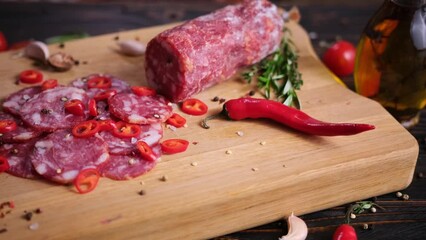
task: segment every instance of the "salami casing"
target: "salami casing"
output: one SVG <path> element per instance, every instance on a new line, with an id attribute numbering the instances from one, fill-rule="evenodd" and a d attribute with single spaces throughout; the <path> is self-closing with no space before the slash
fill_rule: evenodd
<path id="1" fill-rule="evenodd" d="M 34 145 L 36 141 L 36 138 L 25 143 L 12 143 L 8 144 L 8 143 L 0 145 L 0 155 L 7 158 L 9 165 L 8 173 L 18 177 L 34 179 L 38 176 L 28 156 L 33 150 Z"/>

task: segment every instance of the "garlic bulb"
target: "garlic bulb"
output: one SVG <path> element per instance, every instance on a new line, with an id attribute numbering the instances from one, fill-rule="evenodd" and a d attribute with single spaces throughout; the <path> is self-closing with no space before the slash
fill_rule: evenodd
<path id="1" fill-rule="evenodd" d="M 24 52 L 25 56 L 44 62 L 46 62 L 50 55 L 49 50 L 46 44 L 42 42 L 38 41 L 34 41 L 25 47 Z"/>
<path id="2" fill-rule="evenodd" d="M 296 216 L 292 213 L 288 218 L 287 221 L 289 230 L 288 231 L 287 235 L 281 237 L 279 240 L 305 240 L 307 236 L 308 232 L 308 229 L 306 223 L 300 218 Z"/>
<path id="3" fill-rule="evenodd" d="M 118 42 L 118 45 L 122 54 L 132 56 L 138 56 L 144 54 L 146 49 L 146 45 L 140 42 L 133 40 L 125 40 L 127 41 L 122 41 Z"/>

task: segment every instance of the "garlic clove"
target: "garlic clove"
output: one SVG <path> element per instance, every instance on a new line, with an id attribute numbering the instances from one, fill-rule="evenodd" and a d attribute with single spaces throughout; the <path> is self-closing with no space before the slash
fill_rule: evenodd
<path id="1" fill-rule="evenodd" d="M 75 63 L 75 62 L 72 56 L 68 54 L 62 52 L 58 52 L 54 54 L 53 54 L 48 58 L 48 62 L 50 66 L 52 66 L 55 70 L 60 71 L 66 71 L 72 68 L 72 67 Z"/>
<path id="2" fill-rule="evenodd" d="M 146 49 L 146 45 L 140 42 L 133 40 L 124 40 L 126 41 L 121 41 L 117 43 L 120 49 L 120 52 L 125 55 L 134 56 L 144 55 Z"/>
<path id="3" fill-rule="evenodd" d="M 25 47 L 24 52 L 25 56 L 34 59 L 44 62 L 46 62 L 50 55 L 49 50 L 46 44 L 42 42 L 38 41 L 34 41 Z"/>
<path id="4" fill-rule="evenodd" d="M 305 240 L 308 234 L 308 229 L 306 223 L 300 218 L 296 216 L 293 213 L 287 218 L 288 228 L 289 229 L 287 235 L 281 237 L 279 240 Z"/>

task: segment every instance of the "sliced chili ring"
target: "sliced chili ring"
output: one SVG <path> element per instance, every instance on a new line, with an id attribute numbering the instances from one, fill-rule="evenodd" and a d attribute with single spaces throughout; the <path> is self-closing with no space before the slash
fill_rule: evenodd
<path id="1" fill-rule="evenodd" d="M 155 96 L 157 94 L 155 89 L 147 87 L 141 86 L 132 86 L 131 89 L 133 93 L 139 96 Z"/>
<path id="2" fill-rule="evenodd" d="M 181 105 L 181 110 L 185 113 L 189 114 L 190 115 L 196 115 L 196 116 L 205 114 L 208 110 L 208 106 L 205 103 L 198 99 L 195 99 L 191 98 L 193 99 L 188 99 L 184 101 Z"/>
<path id="3" fill-rule="evenodd" d="M 176 113 L 172 113 L 174 114 L 166 120 L 166 123 L 173 126 L 178 128 L 183 127 L 186 123 L 186 119 L 184 118 L 180 115 Z"/>
<path id="4" fill-rule="evenodd" d="M 10 132 L 16 130 L 17 126 L 17 123 L 13 120 L 7 119 L 3 119 L 5 120 L 0 120 L 0 133 L 5 133 Z"/>
<path id="5" fill-rule="evenodd" d="M 97 107 L 95 99 L 90 99 L 88 103 L 88 105 L 89 115 L 95 117 L 98 115 Z"/>
<path id="6" fill-rule="evenodd" d="M 161 148 L 163 153 L 171 154 L 183 152 L 188 148 L 189 143 L 187 140 L 181 139 L 170 139 L 163 141 L 161 144 Z"/>
<path id="7" fill-rule="evenodd" d="M 128 123 L 120 121 L 120 122 L 115 123 L 116 127 L 112 132 L 113 135 L 119 138 L 130 138 L 139 136 L 141 132 L 141 129 L 139 125 L 133 124 Z"/>
<path id="8" fill-rule="evenodd" d="M 107 90 L 99 93 L 94 96 L 94 99 L 97 101 L 107 100 L 108 99 L 116 94 L 117 92 L 117 91 L 113 89 L 111 90 Z"/>
<path id="9" fill-rule="evenodd" d="M 58 81 L 55 79 L 47 79 L 49 80 L 45 80 L 42 84 L 41 87 L 43 91 L 48 89 L 52 89 L 58 86 Z"/>
<path id="10" fill-rule="evenodd" d="M 80 194 L 84 194 L 90 192 L 95 189 L 98 183 L 100 178 L 100 174 L 98 170 L 94 168 L 86 168 L 79 172 L 79 173 L 75 179 L 74 179 L 73 183 L 77 190 Z"/>
<path id="11" fill-rule="evenodd" d="M 72 133 L 75 137 L 84 138 L 88 138 L 94 136 L 100 130 L 100 126 L 98 122 L 94 120 L 87 120 L 89 121 L 82 122 L 73 127 L 72 132 Z"/>
<path id="12" fill-rule="evenodd" d="M 111 131 L 117 128 L 117 127 L 114 121 L 110 119 L 106 119 L 108 120 L 102 120 L 98 121 L 98 122 L 100 126 L 100 131 Z"/>
<path id="13" fill-rule="evenodd" d="M 72 99 L 68 101 L 64 104 L 65 111 L 77 116 L 82 116 L 84 115 L 84 111 L 85 109 L 84 105 L 82 101 L 77 99 Z"/>
<path id="14" fill-rule="evenodd" d="M 39 71 L 30 69 L 31 70 L 26 70 L 21 72 L 19 76 L 19 79 L 22 83 L 33 84 L 41 82 L 43 79 L 43 74 L 40 72 Z"/>
<path id="15" fill-rule="evenodd" d="M 87 82 L 87 85 L 89 89 L 92 88 L 106 89 L 111 88 L 112 84 L 112 82 L 111 78 L 104 76 L 93 76 L 95 77 L 91 77 Z"/>
<path id="16" fill-rule="evenodd" d="M 3 172 L 7 171 L 9 168 L 10 167 L 8 162 L 7 158 L 6 158 L 2 156 L 0 156 L 0 173 Z"/>
<path id="17" fill-rule="evenodd" d="M 153 152 L 151 147 L 145 142 L 143 141 L 138 141 L 136 144 L 137 149 L 138 149 L 140 154 L 142 158 L 148 161 L 155 161 L 156 158 Z"/>

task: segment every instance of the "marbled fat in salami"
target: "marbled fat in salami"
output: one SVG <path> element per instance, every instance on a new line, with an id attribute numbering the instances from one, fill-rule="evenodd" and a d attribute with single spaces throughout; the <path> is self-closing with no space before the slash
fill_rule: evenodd
<path id="1" fill-rule="evenodd" d="M 46 90 L 35 96 L 23 105 L 19 113 L 23 121 L 34 128 L 39 130 L 52 131 L 58 129 L 71 128 L 76 124 L 87 119 L 88 115 L 80 116 L 74 115 L 65 111 L 64 103 L 72 99 L 76 99 L 80 100 L 84 103 L 88 102 L 89 98 L 84 90 L 72 87 L 57 87 L 53 89 Z"/>
<path id="2" fill-rule="evenodd" d="M 17 126 L 15 130 L 1 134 L 0 135 L 0 142 L 7 143 L 25 142 L 29 140 L 33 139 L 41 135 L 43 133 L 42 132 L 34 129 L 25 125 L 21 120 L 14 116 L 10 114 L 3 112 L 0 111 L 0 120 L 12 120 L 16 122 Z"/>
<path id="3" fill-rule="evenodd" d="M 127 180 L 135 178 L 142 175 L 147 172 L 154 168 L 159 159 L 161 155 L 161 149 L 160 145 L 154 145 L 152 149 L 157 158 L 155 161 L 147 161 L 142 158 L 138 155 L 110 155 L 110 161 L 106 164 L 100 168 L 101 175 L 109 178 L 115 180 Z"/>
<path id="4" fill-rule="evenodd" d="M 159 122 L 165 122 L 172 114 L 172 108 L 170 104 L 163 97 L 159 95 L 151 96 L 138 96 L 132 93 L 119 93 L 110 98 L 108 102 L 109 104 L 109 110 L 111 114 L 120 119 L 124 121 L 129 123 L 140 124 L 147 124 Z"/>
<path id="5" fill-rule="evenodd" d="M 174 28 L 162 32 L 148 43 L 145 58 L 145 67 L 147 80 L 150 85 L 173 102 L 179 102 L 217 83 L 227 79 L 236 72 L 239 68 L 256 63 L 277 49 L 282 38 L 283 20 L 276 6 L 265 0 L 245 0 L 243 3 L 226 7 L 210 14 L 196 18 Z"/>
<path id="6" fill-rule="evenodd" d="M 31 179 L 36 178 L 37 174 L 28 156 L 33 150 L 36 139 L 31 140 L 25 143 L 12 143 L 0 144 L 0 155 L 4 157 L 8 160 L 9 166 L 8 173 L 18 177 L 27 178 Z"/>
<path id="7" fill-rule="evenodd" d="M 106 90 L 107 89 L 90 88 L 89 90 L 87 83 L 90 79 L 99 76 L 106 77 L 111 79 L 111 88 L 108 89 L 113 89 L 117 91 L 119 93 L 123 92 L 127 92 L 127 93 L 131 92 L 131 89 L 129 84 L 123 80 L 117 77 L 111 75 L 105 74 L 92 74 L 87 76 L 73 80 L 70 84 L 70 86 L 83 89 L 86 90 L 86 91 L 90 98 L 92 98 L 97 94 L 101 92 Z"/>
<path id="8" fill-rule="evenodd" d="M 20 90 L 17 92 L 13 93 L 7 97 L 3 103 L 3 108 L 4 110 L 16 115 L 19 115 L 19 112 L 23 105 L 30 100 L 36 95 L 43 91 L 42 90 L 40 86 L 36 86 L 34 87 L 30 87 L 24 88 Z"/>
<path id="9" fill-rule="evenodd" d="M 34 151 L 32 153 L 29 157 L 36 171 L 46 179 L 65 184 L 72 182 L 81 170 L 87 168 L 97 168 L 109 160 L 108 146 L 102 138 L 97 133 L 95 136 L 87 138 L 76 138 L 68 130 L 58 130 L 35 143 Z"/>

